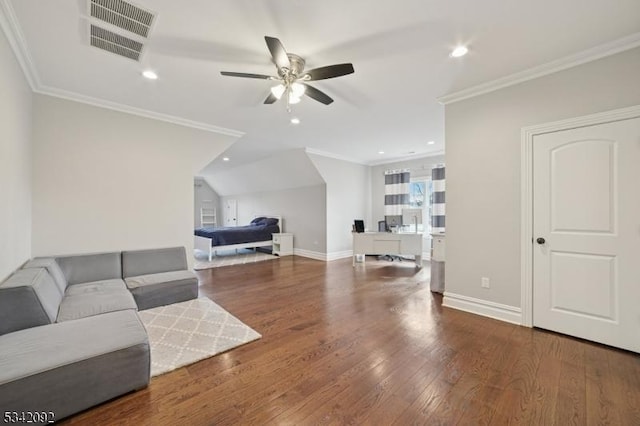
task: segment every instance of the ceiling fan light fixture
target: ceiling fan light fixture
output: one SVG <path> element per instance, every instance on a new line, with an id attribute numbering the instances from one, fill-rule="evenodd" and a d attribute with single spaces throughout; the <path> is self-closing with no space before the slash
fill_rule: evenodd
<path id="1" fill-rule="evenodd" d="M 289 103 L 290 104 L 296 104 L 300 102 L 301 101 L 301 97 L 297 96 L 291 91 L 289 94 L 289 99 L 288 97 Z"/>
<path id="2" fill-rule="evenodd" d="M 300 98 L 304 95 L 305 91 L 305 86 L 302 84 L 295 82 L 291 84 L 291 91 L 294 96 L 298 98 Z"/>
<path id="3" fill-rule="evenodd" d="M 287 110 L 290 111 L 290 105 L 300 103 L 302 95 L 307 95 L 312 99 L 326 105 L 332 104 L 333 99 L 320 90 L 304 82 L 311 81 L 330 79 L 355 73 L 352 63 L 335 64 L 312 69 L 304 72 L 306 61 L 298 55 L 286 52 L 280 40 L 274 37 L 265 36 L 265 41 L 273 62 L 276 66 L 277 76 L 239 72 L 221 71 L 221 75 L 225 76 L 273 80 L 279 81 L 278 85 L 271 88 L 271 92 L 263 102 L 263 104 L 272 104 L 286 95 Z M 96 1 L 108 1 L 106 0 L 92 0 Z"/>
<path id="4" fill-rule="evenodd" d="M 277 84 L 279 85 L 274 86 L 270 89 L 272 94 L 278 99 L 280 99 L 284 93 L 285 91 L 285 86 L 281 84 Z"/>

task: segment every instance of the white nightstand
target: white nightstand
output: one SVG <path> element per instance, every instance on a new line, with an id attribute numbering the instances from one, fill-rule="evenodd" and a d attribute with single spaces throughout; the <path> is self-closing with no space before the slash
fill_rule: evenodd
<path id="1" fill-rule="evenodd" d="M 293 255 L 293 233 L 275 233 L 271 235 L 273 244 L 272 249 L 272 254 L 279 256 L 284 256 Z"/>

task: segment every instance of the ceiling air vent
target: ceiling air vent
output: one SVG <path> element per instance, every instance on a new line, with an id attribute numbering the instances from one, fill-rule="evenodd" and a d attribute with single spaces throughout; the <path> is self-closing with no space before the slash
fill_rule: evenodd
<path id="1" fill-rule="evenodd" d="M 143 37 L 148 37 L 149 31 L 155 16 L 152 12 L 148 11 L 122 0 L 90 0 L 90 9 L 91 16 L 130 32 L 137 34 Z"/>
<path id="2" fill-rule="evenodd" d="M 96 26 L 92 24 L 90 28 L 90 41 L 91 45 L 96 47 L 124 57 L 138 61 L 143 48 L 143 44 L 139 42 Z"/>

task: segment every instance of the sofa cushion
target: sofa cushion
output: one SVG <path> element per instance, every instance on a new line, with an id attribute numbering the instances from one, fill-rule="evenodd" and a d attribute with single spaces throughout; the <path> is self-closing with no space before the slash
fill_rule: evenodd
<path id="1" fill-rule="evenodd" d="M 81 294 L 95 293 L 127 290 L 125 283 L 122 279 L 115 279 L 113 280 L 108 280 L 70 285 L 67 289 L 65 295 L 69 296 Z"/>
<path id="2" fill-rule="evenodd" d="M 109 291 L 81 293 L 65 296 L 60 306 L 57 322 L 62 322 L 112 312 L 132 309 L 137 311 L 137 306 L 131 293 L 126 290 L 113 290 Z"/>
<path id="3" fill-rule="evenodd" d="M 111 253 L 105 253 L 57 257 L 56 260 L 65 276 L 69 285 L 81 283 L 91 282 L 122 278 L 121 255 L 118 251 Z"/>
<path id="4" fill-rule="evenodd" d="M 58 324 L 53 324 L 0 336 L 0 406 L 13 411 L 54 411 L 57 420 L 128 392 L 145 387 L 149 381 L 150 366 L 149 343 L 144 327 L 135 311 L 121 311 Z"/>
<path id="5" fill-rule="evenodd" d="M 126 251 L 122 251 L 122 263 L 123 273 L 122 277 L 125 278 L 172 271 L 187 270 L 188 268 L 186 256 L 186 252 L 184 247 L 174 247 L 172 248 L 166 248 L 146 250 Z"/>
<path id="6" fill-rule="evenodd" d="M 63 273 L 55 259 L 51 257 L 44 257 L 40 258 L 36 258 L 29 261 L 22 268 L 45 268 L 56 284 L 60 290 L 61 294 L 64 294 L 67 286 L 67 281 Z"/>
<path id="7" fill-rule="evenodd" d="M 175 271 L 125 278 L 126 285 L 135 298 L 139 310 L 149 309 L 155 307 L 193 299 L 198 297 L 198 280 L 194 273 L 184 270 L 182 271 Z"/>
<path id="8" fill-rule="evenodd" d="M 51 323 L 55 321 L 62 298 L 62 294 L 52 278 L 44 268 L 20 269 L 0 285 L 0 335 L 23 329 Z"/>

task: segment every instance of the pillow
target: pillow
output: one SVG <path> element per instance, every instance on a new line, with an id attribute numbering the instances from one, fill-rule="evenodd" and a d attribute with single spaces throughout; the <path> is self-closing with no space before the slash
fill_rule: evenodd
<path id="1" fill-rule="evenodd" d="M 262 224 L 266 225 L 267 226 L 277 225 L 279 221 L 277 218 L 265 218 L 264 222 Z"/>
<path id="2" fill-rule="evenodd" d="M 254 218 L 250 223 L 252 225 L 261 225 L 263 221 L 267 219 L 266 217 L 256 217 L 258 218 Z"/>

